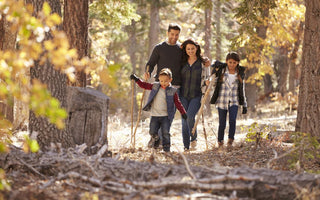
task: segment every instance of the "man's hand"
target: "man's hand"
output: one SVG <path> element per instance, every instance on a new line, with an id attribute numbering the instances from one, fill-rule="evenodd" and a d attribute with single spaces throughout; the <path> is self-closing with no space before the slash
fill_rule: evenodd
<path id="1" fill-rule="evenodd" d="M 135 81 L 136 83 L 139 79 L 135 74 L 131 74 L 130 77 L 130 79 Z"/>
<path id="2" fill-rule="evenodd" d="M 150 79 L 150 73 L 149 72 L 145 72 L 144 77 L 146 81 Z"/>

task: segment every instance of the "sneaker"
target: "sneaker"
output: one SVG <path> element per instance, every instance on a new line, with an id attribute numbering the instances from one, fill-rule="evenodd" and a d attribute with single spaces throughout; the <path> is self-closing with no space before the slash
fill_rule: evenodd
<path id="1" fill-rule="evenodd" d="M 189 152 L 189 148 L 185 147 L 184 148 L 184 152 Z"/>
<path id="2" fill-rule="evenodd" d="M 197 144 L 197 140 L 193 140 L 195 141 L 191 141 L 190 147 L 191 145 L 191 150 L 196 150 Z"/>
<path id="3" fill-rule="evenodd" d="M 163 151 L 166 152 L 170 152 L 170 145 L 163 145 Z"/>
<path id="4" fill-rule="evenodd" d="M 149 141 L 148 143 L 148 147 L 151 148 L 158 148 L 160 143 L 160 140 L 158 136 L 152 136 Z"/>

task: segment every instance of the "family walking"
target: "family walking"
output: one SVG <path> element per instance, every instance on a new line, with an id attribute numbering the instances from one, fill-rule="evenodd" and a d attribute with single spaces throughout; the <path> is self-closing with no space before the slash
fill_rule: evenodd
<path id="1" fill-rule="evenodd" d="M 205 92 L 210 81 L 214 81 L 215 85 L 214 92 L 211 98 L 211 104 L 215 104 L 219 114 L 218 145 L 219 149 L 223 147 L 227 116 L 229 113 L 229 130 L 227 146 L 231 147 L 233 142 L 236 128 L 236 120 L 239 106 L 242 106 L 242 114 L 246 114 L 247 110 L 247 104 L 245 94 L 245 84 L 244 80 L 245 76 L 245 68 L 239 65 L 240 61 L 239 55 L 235 52 L 228 53 L 225 64 L 217 60 L 211 65 L 209 59 L 202 56 L 200 45 L 192 39 L 187 39 L 181 45 L 178 41 L 182 27 L 176 24 L 169 24 L 167 32 L 167 40 L 160 43 L 155 46 L 149 59 L 146 66 L 146 71 L 144 75 L 145 80 L 148 80 L 156 65 L 157 69 L 155 76 L 155 82 L 151 84 L 143 81 L 134 74 L 130 76 L 140 87 L 151 91 L 147 102 L 143 110 L 151 110 L 151 116 L 149 129 L 150 139 L 148 146 L 154 148 L 158 148 L 161 142 L 164 151 L 169 153 L 171 144 L 170 137 L 170 128 L 177 108 L 182 116 L 182 139 L 185 151 L 196 148 L 197 144 L 197 130 L 193 135 L 192 130 L 195 124 L 195 118 L 201 106 L 201 100 Z"/>

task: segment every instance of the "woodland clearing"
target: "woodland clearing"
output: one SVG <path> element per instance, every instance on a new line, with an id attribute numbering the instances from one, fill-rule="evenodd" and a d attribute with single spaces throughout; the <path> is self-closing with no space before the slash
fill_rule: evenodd
<path id="1" fill-rule="evenodd" d="M 1 156 L 1 164 L 11 185 L 11 191 L 2 192 L 2 199 L 315 199 L 319 198 L 320 189 L 319 175 L 305 172 L 311 170 L 315 172 L 320 170 L 318 159 L 304 159 L 304 163 L 290 163 L 289 153 L 293 148 L 293 144 L 287 133 L 294 131 L 296 115 L 295 110 L 291 113 L 285 110 L 277 110 L 277 104 L 270 104 L 258 109 L 256 113 L 238 117 L 235 144 L 231 150 L 226 148 L 219 152 L 216 146 L 217 114 L 213 112 L 213 116 L 204 121 L 207 137 L 207 146 L 203 133 L 203 125 L 200 120 L 198 127 L 198 139 L 197 148 L 188 152 L 183 152 L 180 116 L 176 116 L 171 129 L 171 139 L 172 145 L 170 153 L 165 153 L 161 150 L 148 149 L 147 144 L 149 140 L 148 129 L 148 118 L 139 124 L 136 135 L 135 148 L 132 148 L 131 125 L 126 115 L 120 113 L 109 118 L 108 131 L 108 148 L 102 147 L 97 154 L 89 156 L 84 153 L 85 144 L 73 149 L 63 149 L 53 145 L 50 151 L 25 154 L 19 147 L 13 147 L 10 153 Z M 245 141 L 248 132 L 272 135 L 273 139 L 262 139 L 251 142 Z"/>

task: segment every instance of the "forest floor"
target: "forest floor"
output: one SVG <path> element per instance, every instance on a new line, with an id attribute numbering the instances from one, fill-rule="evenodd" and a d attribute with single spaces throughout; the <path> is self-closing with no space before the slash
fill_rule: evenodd
<path id="1" fill-rule="evenodd" d="M 155 150 L 147 148 L 147 144 L 150 138 L 148 133 L 149 127 L 149 117 L 139 123 L 134 141 L 132 125 L 128 116 L 122 113 L 109 118 L 108 127 L 108 157 L 113 160 L 106 159 L 102 160 L 101 156 L 86 156 L 77 150 L 69 150 L 64 153 L 53 151 L 46 155 L 20 156 L 15 155 L 16 161 L 7 166 L 6 173 L 12 188 L 10 192 L 5 192 L 0 198 L 9 199 L 152 199 L 267 199 L 271 196 L 251 195 L 253 197 L 237 198 L 236 193 L 220 193 L 216 197 L 213 188 L 212 184 L 204 186 L 203 182 L 190 182 L 190 178 L 204 181 L 203 178 L 209 178 L 214 175 L 221 175 L 238 168 L 245 169 L 265 169 L 285 171 L 296 173 L 315 172 L 320 171 L 320 165 L 318 161 L 313 159 L 304 159 L 303 163 L 290 161 L 289 152 L 294 148 L 290 135 L 294 130 L 296 119 L 296 112 L 284 110 L 282 105 L 273 103 L 258 107 L 256 114 L 238 115 L 235 141 L 232 149 L 225 148 L 218 150 L 217 143 L 218 116 L 214 108 L 212 117 L 206 117 L 203 124 L 201 119 L 197 127 L 198 133 L 197 147 L 187 152 L 183 151 L 180 116 L 177 114 L 171 128 L 171 153 L 164 153 L 161 149 Z M 179 190 L 171 193 L 159 186 L 159 184 L 166 188 L 180 188 Z M 247 176 L 233 179 L 248 181 L 251 177 Z M 314 191 L 308 190 L 308 194 L 312 193 L 319 197 L 319 190 Z M 301 199 L 301 190 L 296 189 L 297 199 Z M 198 189 L 190 192 L 187 188 L 192 188 L 195 183 Z M 251 142 L 247 141 L 248 133 L 252 133 Z M 257 141 L 255 133 L 260 133 L 261 138 Z M 183 177 L 179 183 L 174 182 L 178 177 Z M 246 174 L 252 175 L 259 172 L 250 172 Z M 206 131 L 207 140 L 203 137 Z M 181 181 L 187 185 L 179 185 Z M 270 139 L 265 139 L 267 134 Z M 280 199 L 276 196 L 272 199 Z M 112 170 L 112 174 L 107 173 Z"/>

